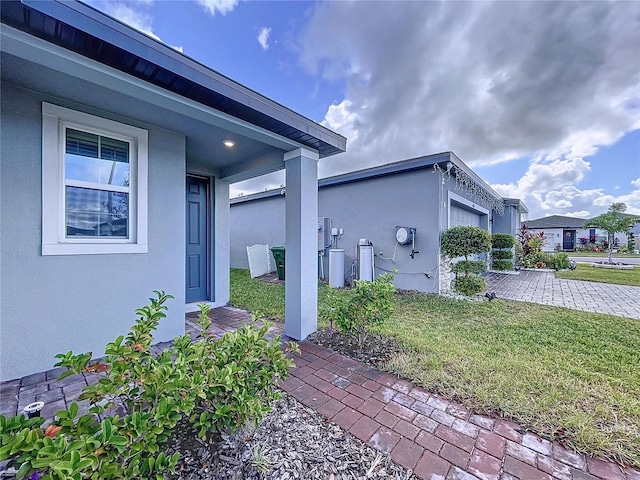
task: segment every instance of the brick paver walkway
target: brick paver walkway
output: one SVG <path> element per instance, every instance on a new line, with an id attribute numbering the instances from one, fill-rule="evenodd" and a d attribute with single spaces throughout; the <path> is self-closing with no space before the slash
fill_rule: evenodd
<path id="1" fill-rule="evenodd" d="M 565 307 L 578 310 L 601 313 L 629 318 L 640 319 L 640 287 L 628 286 L 575 280 L 557 279 L 554 272 L 523 270 L 516 275 L 490 272 L 484 275 L 488 285 L 488 291 L 495 291 L 498 297 L 555 306 Z"/>
<path id="2" fill-rule="evenodd" d="M 473 413 L 461 405 L 444 399 L 410 383 L 322 347 L 303 340 L 300 344 L 302 355 L 295 357 L 296 367 L 280 387 L 301 402 L 380 451 L 389 454 L 395 462 L 411 470 L 421 479 L 472 480 L 640 480 L 640 470 L 622 469 L 614 463 L 577 454 L 559 444 L 526 432 L 511 422 Z M 94 375 L 76 375 L 57 382 L 58 369 L 0 384 L 1 414 L 12 415 L 33 401 L 46 401 L 43 416 L 50 417 L 76 399 L 84 385 L 96 379 Z M 246 311 L 224 306 L 213 311 L 213 333 L 219 335 L 239 327 L 251 318 Z M 195 314 L 188 314 L 186 321 L 186 330 L 193 334 Z M 271 330 L 273 334 L 282 334 L 283 325 L 279 324 Z M 159 350 L 167 344 L 154 347 Z"/>

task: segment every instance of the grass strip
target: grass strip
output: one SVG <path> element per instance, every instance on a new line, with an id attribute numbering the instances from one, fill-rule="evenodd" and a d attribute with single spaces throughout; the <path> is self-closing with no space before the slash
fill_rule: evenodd
<path id="1" fill-rule="evenodd" d="M 633 286 L 640 286 L 640 267 L 636 267 L 632 270 L 628 270 L 601 268 L 592 267 L 590 264 L 578 263 L 575 270 L 556 271 L 556 278 L 587 281 L 614 284 Z"/>
<path id="2" fill-rule="evenodd" d="M 502 415 L 543 436 L 561 440 L 580 452 L 602 456 L 640 467 L 640 321 L 536 304 L 499 299 L 491 302 L 470 302 L 414 292 L 397 295 L 396 308 L 391 319 L 374 331 L 396 338 L 405 351 L 389 361 L 388 369 L 448 398 L 459 402 L 477 412 Z M 276 319 L 284 318 L 284 286 L 251 280 L 246 270 L 231 270 L 231 298 L 234 305 L 253 311 L 259 310 Z M 326 301 L 327 285 L 319 284 L 319 303 Z"/>

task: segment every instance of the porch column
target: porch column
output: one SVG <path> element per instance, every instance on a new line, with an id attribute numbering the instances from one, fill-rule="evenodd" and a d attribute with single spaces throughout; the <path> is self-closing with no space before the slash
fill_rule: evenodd
<path id="1" fill-rule="evenodd" d="M 230 297 L 230 217 L 229 182 L 215 178 L 213 182 L 213 206 L 212 211 L 213 217 L 212 222 L 213 226 L 211 238 L 214 239 L 211 246 L 213 253 L 211 256 L 212 263 L 211 270 L 213 273 L 213 284 L 212 289 L 214 304 L 217 306 L 222 306 L 228 304 Z"/>
<path id="2" fill-rule="evenodd" d="M 317 230 L 318 201 L 317 174 L 318 153 L 310 150 L 296 149 L 285 154 L 286 186 L 285 204 L 286 208 L 286 233 L 285 237 L 286 247 L 285 274 L 285 334 L 297 340 L 302 340 L 317 329 L 317 271 L 318 267 Z"/>

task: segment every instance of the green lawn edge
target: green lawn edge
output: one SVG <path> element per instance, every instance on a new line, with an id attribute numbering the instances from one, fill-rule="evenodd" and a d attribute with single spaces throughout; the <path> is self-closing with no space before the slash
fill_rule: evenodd
<path id="1" fill-rule="evenodd" d="M 376 329 L 377 333 L 395 337 L 405 352 L 393 358 L 385 368 L 447 398 L 461 403 L 473 411 L 507 418 L 546 438 L 558 440 L 580 452 L 640 467 L 640 324 L 637 320 L 502 299 L 491 302 L 469 302 L 433 295 L 405 292 L 398 296 L 392 319 Z M 259 310 L 275 320 L 284 319 L 284 286 L 249 279 L 248 271 L 233 269 L 231 273 L 231 304 L 252 311 Z M 319 305 L 325 302 L 328 285 L 320 283 L 319 288 Z"/>
<path id="2" fill-rule="evenodd" d="M 578 263 L 575 270 L 566 270 L 556 272 L 556 278 L 573 280 L 577 280 L 603 283 L 632 286 L 640 286 L 640 267 L 636 267 L 632 270 L 613 269 L 592 267 L 590 264 Z"/>

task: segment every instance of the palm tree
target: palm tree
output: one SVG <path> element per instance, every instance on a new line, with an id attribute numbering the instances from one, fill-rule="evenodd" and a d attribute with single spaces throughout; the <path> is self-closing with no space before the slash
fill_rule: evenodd
<path id="1" fill-rule="evenodd" d="M 612 264 L 612 252 L 614 241 L 614 237 L 616 233 L 627 233 L 631 227 L 637 223 L 640 219 L 632 216 L 622 215 L 626 210 L 627 206 L 623 203 L 613 203 L 606 212 L 588 221 L 584 226 L 585 229 L 590 228 L 597 228 L 606 231 L 608 235 L 608 263 Z"/>

